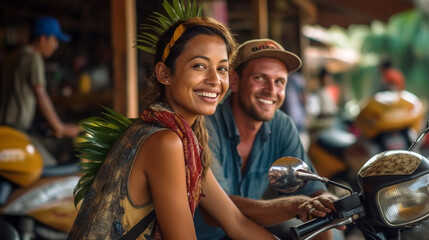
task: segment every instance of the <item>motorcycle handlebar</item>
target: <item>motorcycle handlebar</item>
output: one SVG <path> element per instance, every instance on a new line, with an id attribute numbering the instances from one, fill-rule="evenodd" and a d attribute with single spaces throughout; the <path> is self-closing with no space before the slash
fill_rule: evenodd
<path id="1" fill-rule="evenodd" d="M 295 227 L 291 227 L 291 234 L 294 239 L 300 239 L 307 240 L 311 239 L 325 231 L 335 228 L 339 227 L 344 226 L 353 222 L 353 217 L 340 218 L 332 213 L 322 218 L 317 218 L 313 220 Z"/>
<path id="2" fill-rule="evenodd" d="M 293 238 L 296 239 L 300 239 L 304 236 L 309 234 L 317 230 L 318 229 L 330 224 L 331 223 L 335 220 L 335 216 L 334 213 L 330 213 L 325 216 L 326 217 L 320 218 L 316 218 L 305 223 L 294 227 L 291 227 L 291 233 Z"/>

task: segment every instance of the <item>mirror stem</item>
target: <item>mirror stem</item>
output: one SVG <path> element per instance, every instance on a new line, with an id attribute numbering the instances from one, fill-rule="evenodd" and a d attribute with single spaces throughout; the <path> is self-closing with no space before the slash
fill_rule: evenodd
<path id="1" fill-rule="evenodd" d="M 335 182 L 331 180 L 328 180 L 328 184 L 329 183 L 344 189 L 350 192 L 350 195 L 353 194 L 353 190 L 349 187 L 345 185 Z"/>

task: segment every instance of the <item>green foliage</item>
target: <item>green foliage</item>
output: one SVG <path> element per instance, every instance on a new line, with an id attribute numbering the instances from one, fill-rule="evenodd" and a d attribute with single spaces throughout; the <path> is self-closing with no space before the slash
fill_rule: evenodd
<path id="1" fill-rule="evenodd" d="M 429 15 L 421 9 L 415 8 L 394 15 L 385 23 L 375 20 L 369 25 L 351 25 L 345 29 L 338 26 L 332 26 L 326 29 L 317 26 L 328 33 L 323 42 L 331 46 L 353 50 L 359 54 L 359 60 L 355 64 L 353 68 L 342 73 L 344 81 L 350 81 L 353 88 L 350 91 L 352 97 L 360 100 L 371 96 L 379 87 L 381 83 L 381 77 L 378 66 L 383 59 L 390 59 L 395 67 L 402 71 L 406 79 L 406 89 L 426 101 L 429 101 L 429 95 L 426 90 L 429 88 L 429 81 L 426 80 L 429 75 L 429 35 Z"/>
<path id="2" fill-rule="evenodd" d="M 155 12 L 148 17 L 148 23 L 143 24 L 138 28 L 144 32 L 137 36 L 137 48 L 151 54 L 155 53 L 156 44 L 160 35 L 170 27 L 171 25 L 180 20 L 186 20 L 194 17 L 201 16 L 202 9 L 200 5 L 197 9 L 196 0 L 191 4 L 191 0 L 189 0 L 185 5 L 184 0 L 173 0 L 171 5 L 167 0 L 164 0 L 162 4 L 166 13 L 166 14 Z"/>
<path id="3" fill-rule="evenodd" d="M 373 27 L 364 40 L 362 49 L 360 49 L 362 54 L 367 53 L 371 53 L 379 57 L 379 59 L 390 58 L 394 66 L 403 72 L 406 79 L 406 86 L 407 90 L 412 92 L 422 99 L 428 100 L 429 97 L 426 90 L 429 85 L 426 79 L 429 74 L 429 68 L 426 66 L 429 61 L 429 30 L 429 22 L 426 13 L 416 7 L 415 9 L 409 10 L 393 15 L 383 27 L 383 31 L 375 31 Z M 379 75 L 367 80 L 380 82 Z M 366 71 L 367 69 L 361 68 L 357 69 L 361 71 Z M 362 66 L 363 62 L 359 65 Z"/>
<path id="4" fill-rule="evenodd" d="M 75 207 L 82 200 L 92 183 L 100 167 L 116 140 L 128 127 L 134 121 L 122 115 L 107 107 L 102 107 L 108 112 L 103 112 L 103 117 L 92 117 L 85 119 L 80 123 L 84 131 L 84 135 L 78 143 L 76 150 L 78 152 L 77 156 L 82 160 L 78 163 L 84 174 L 80 179 L 73 192 Z"/>

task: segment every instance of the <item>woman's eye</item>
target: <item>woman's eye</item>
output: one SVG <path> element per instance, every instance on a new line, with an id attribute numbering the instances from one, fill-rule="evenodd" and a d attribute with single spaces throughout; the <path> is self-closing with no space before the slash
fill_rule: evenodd
<path id="1" fill-rule="evenodd" d="M 198 69 L 206 69 L 206 68 L 204 64 L 195 64 L 193 67 L 193 68 Z"/>
<path id="2" fill-rule="evenodd" d="M 219 67 L 218 70 L 224 72 L 228 72 L 229 70 L 229 68 L 227 67 Z"/>

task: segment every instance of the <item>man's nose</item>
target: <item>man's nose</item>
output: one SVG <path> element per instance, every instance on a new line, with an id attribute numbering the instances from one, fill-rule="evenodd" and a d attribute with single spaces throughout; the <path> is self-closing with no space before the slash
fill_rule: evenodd
<path id="1" fill-rule="evenodd" d="M 274 81 L 270 80 L 266 81 L 264 85 L 264 89 L 268 92 L 272 92 L 275 91 L 275 85 Z"/>

